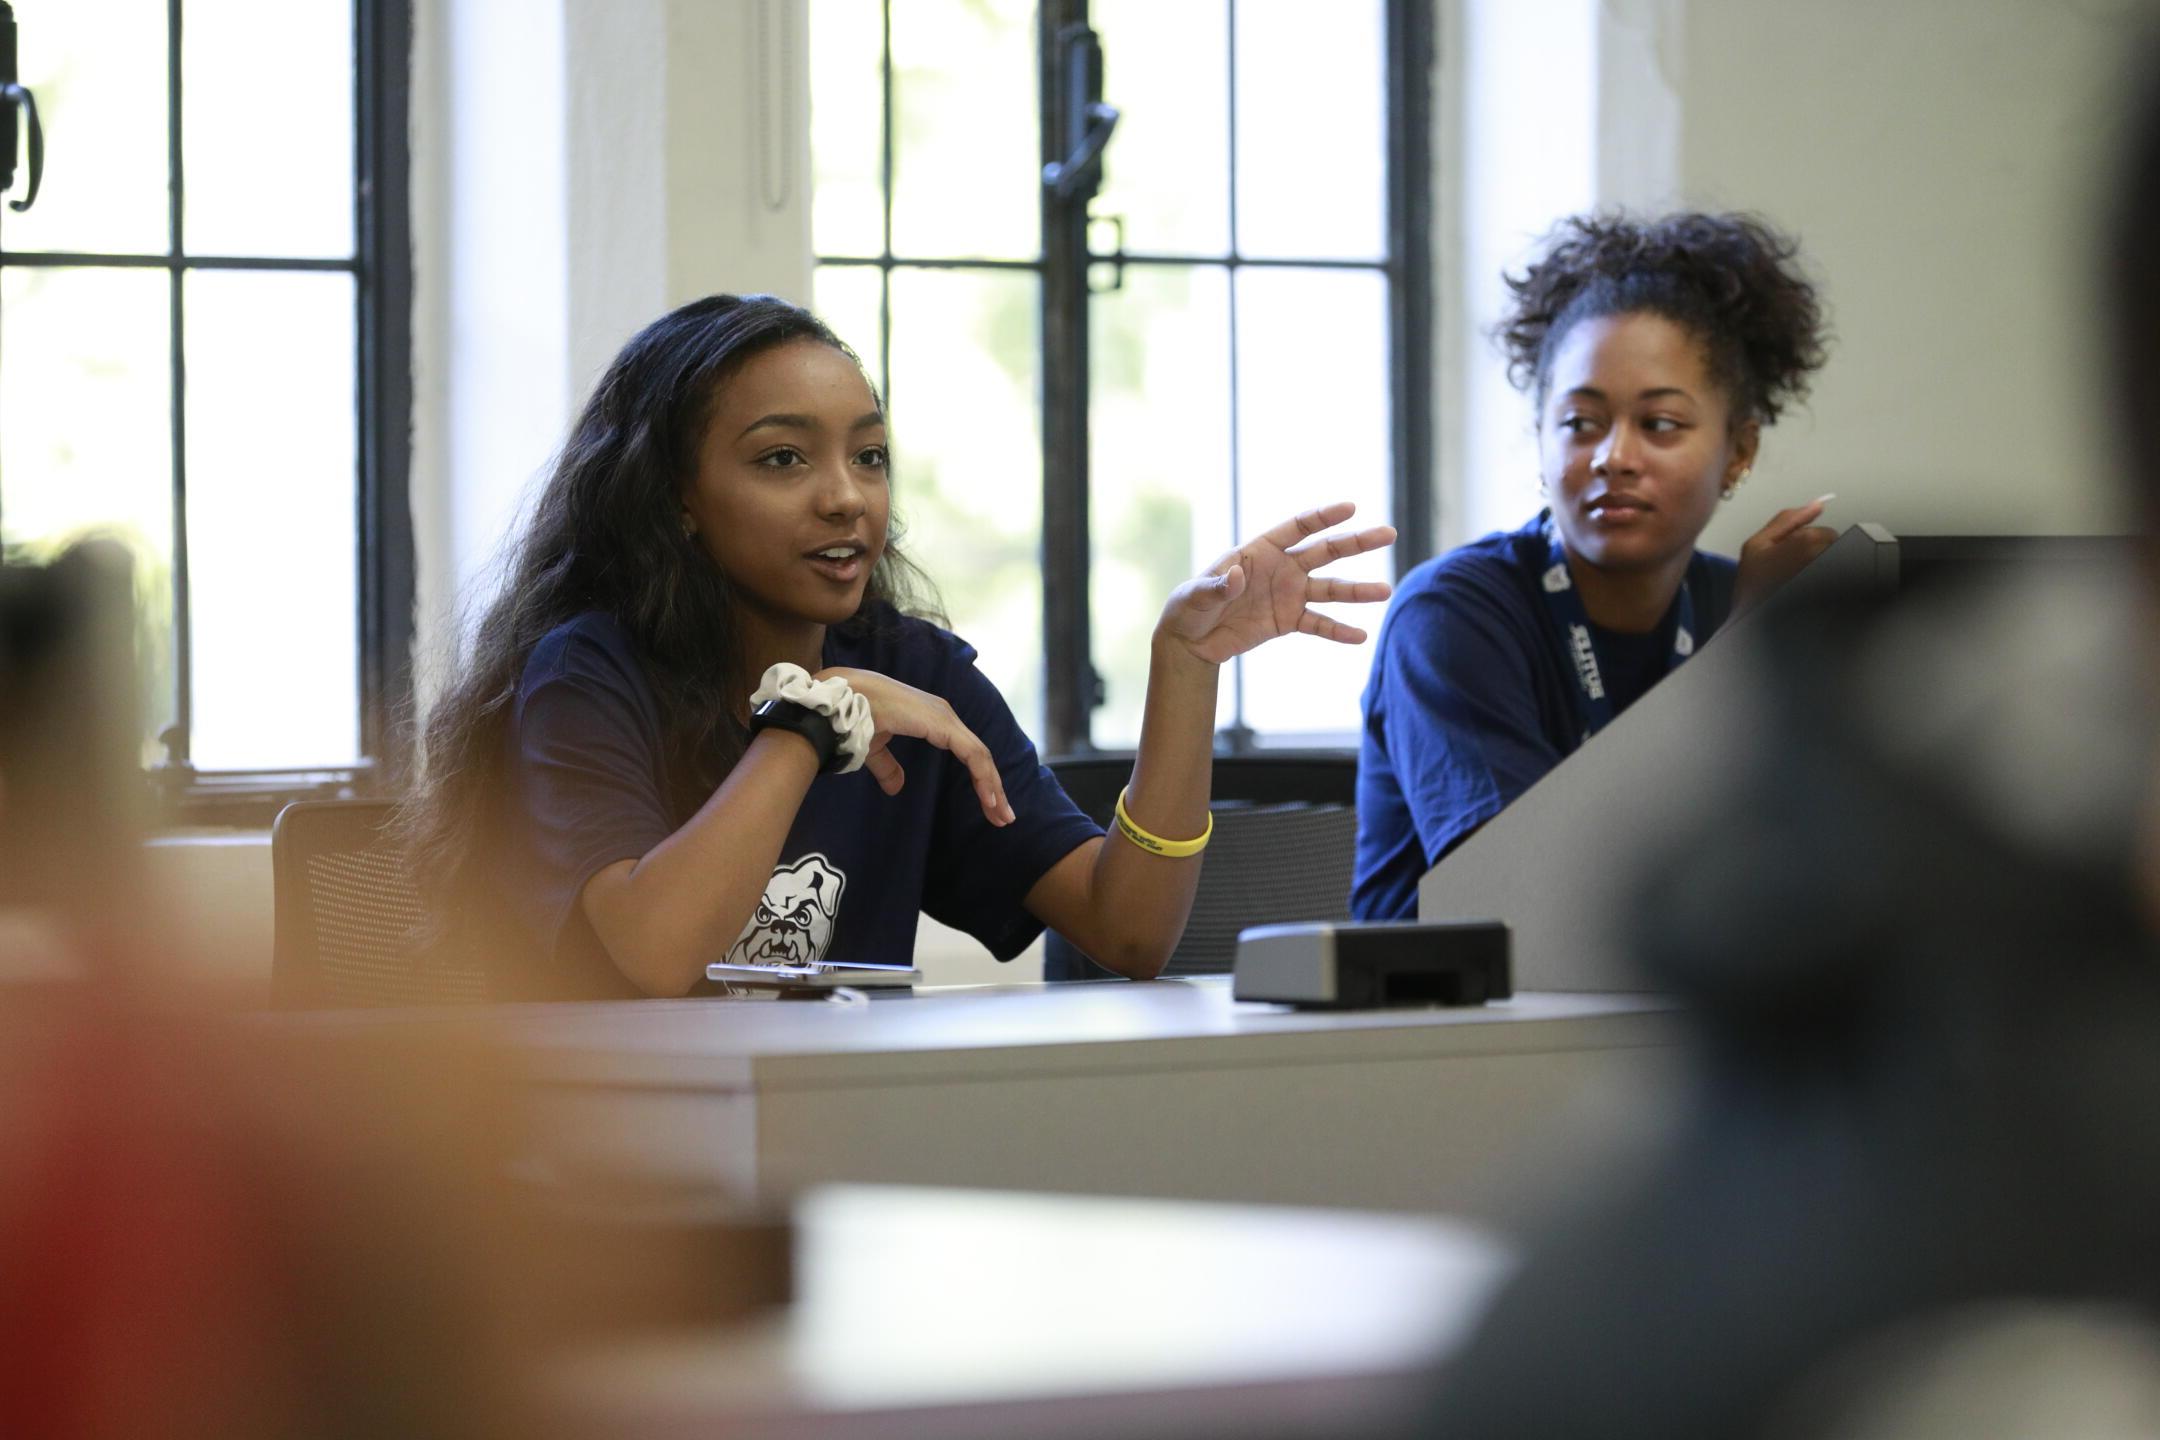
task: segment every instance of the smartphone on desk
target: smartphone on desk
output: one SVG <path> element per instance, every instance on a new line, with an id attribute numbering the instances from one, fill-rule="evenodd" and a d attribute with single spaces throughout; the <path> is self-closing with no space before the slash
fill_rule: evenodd
<path id="1" fill-rule="evenodd" d="M 921 981 L 921 971 L 913 965 L 864 963 L 821 963 L 803 966 L 744 965 L 717 962 L 707 965 L 706 975 L 709 980 L 728 985 L 760 988 L 805 990 L 910 988 Z"/>

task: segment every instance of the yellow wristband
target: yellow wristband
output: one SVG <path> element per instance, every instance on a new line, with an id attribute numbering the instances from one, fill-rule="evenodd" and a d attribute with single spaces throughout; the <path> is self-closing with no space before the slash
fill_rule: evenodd
<path id="1" fill-rule="evenodd" d="M 1212 835 L 1213 819 L 1210 812 L 1206 828 L 1199 837 L 1188 840 L 1171 840 L 1156 836 L 1140 827 L 1132 820 L 1126 807 L 1126 791 L 1122 789 L 1115 805 L 1115 821 L 1118 831 L 1130 842 L 1148 853 L 1167 858 L 1182 858 L 1197 854 L 1207 846 Z"/>

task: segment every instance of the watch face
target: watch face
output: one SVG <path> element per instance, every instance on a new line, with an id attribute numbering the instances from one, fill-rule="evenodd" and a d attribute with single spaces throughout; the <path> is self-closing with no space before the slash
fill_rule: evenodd
<path id="1" fill-rule="evenodd" d="M 839 752 L 840 737 L 828 717 L 817 711 L 793 701 L 778 698 L 762 703 L 753 710 L 752 732 L 769 727 L 778 727 L 798 733 L 811 742 L 819 756 L 821 773 L 831 768 Z"/>

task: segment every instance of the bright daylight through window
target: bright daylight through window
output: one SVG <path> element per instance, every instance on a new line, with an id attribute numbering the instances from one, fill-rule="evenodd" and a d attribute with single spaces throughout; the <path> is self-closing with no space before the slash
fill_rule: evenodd
<path id="1" fill-rule="evenodd" d="M 21 80 L 36 93 L 47 141 L 45 184 L 32 210 L 0 216 L 0 538 L 11 552 L 41 557 L 92 534 L 120 540 L 134 556 L 144 685 L 144 761 L 169 777 L 226 771 L 323 771 L 353 768 L 372 750 L 363 659 L 366 285 L 378 283 L 364 254 L 368 212 L 359 79 L 373 5 L 324 0 L 16 0 Z"/>
<path id="2" fill-rule="evenodd" d="M 1246 534 L 1325 499 L 1354 499 L 1364 521 L 1392 520 L 1398 491 L 1393 302 L 1402 271 L 1390 243 L 1390 4 L 1361 0 L 1315 9 L 1283 2 L 1096 0 L 1083 8 L 1103 52 L 1103 100 L 1120 112 L 1091 214 L 1087 367 L 1090 655 L 1103 695 L 1078 743 L 1118 749 L 1137 739 L 1150 633 L 1166 594 Z M 816 307 L 859 349 L 889 396 L 898 507 L 916 556 L 939 581 L 952 622 L 1038 740 L 1044 736 L 1043 492 L 1044 325 L 1043 158 L 1038 8 L 1021 0 L 811 0 Z M 1292 641 L 1237 661 L 1217 718 L 1238 744 L 1349 744 L 1370 650 Z M 1345 564 L 1343 575 L 1389 577 L 1384 553 Z"/>

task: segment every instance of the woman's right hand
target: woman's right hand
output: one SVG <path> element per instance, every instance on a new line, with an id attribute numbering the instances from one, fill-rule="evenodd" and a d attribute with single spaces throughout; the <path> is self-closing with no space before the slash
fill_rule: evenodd
<path id="1" fill-rule="evenodd" d="M 886 747 L 893 736 L 917 737 L 951 754 L 967 767 L 986 818 L 995 826 L 1004 826 L 1016 818 L 1006 797 L 1001 776 L 990 750 L 960 719 L 946 700 L 874 671 L 835 666 L 818 672 L 815 678 L 839 677 L 869 702 L 875 730 L 865 765 L 886 795 L 898 794 L 905 783 L 905 771 Z"/>

